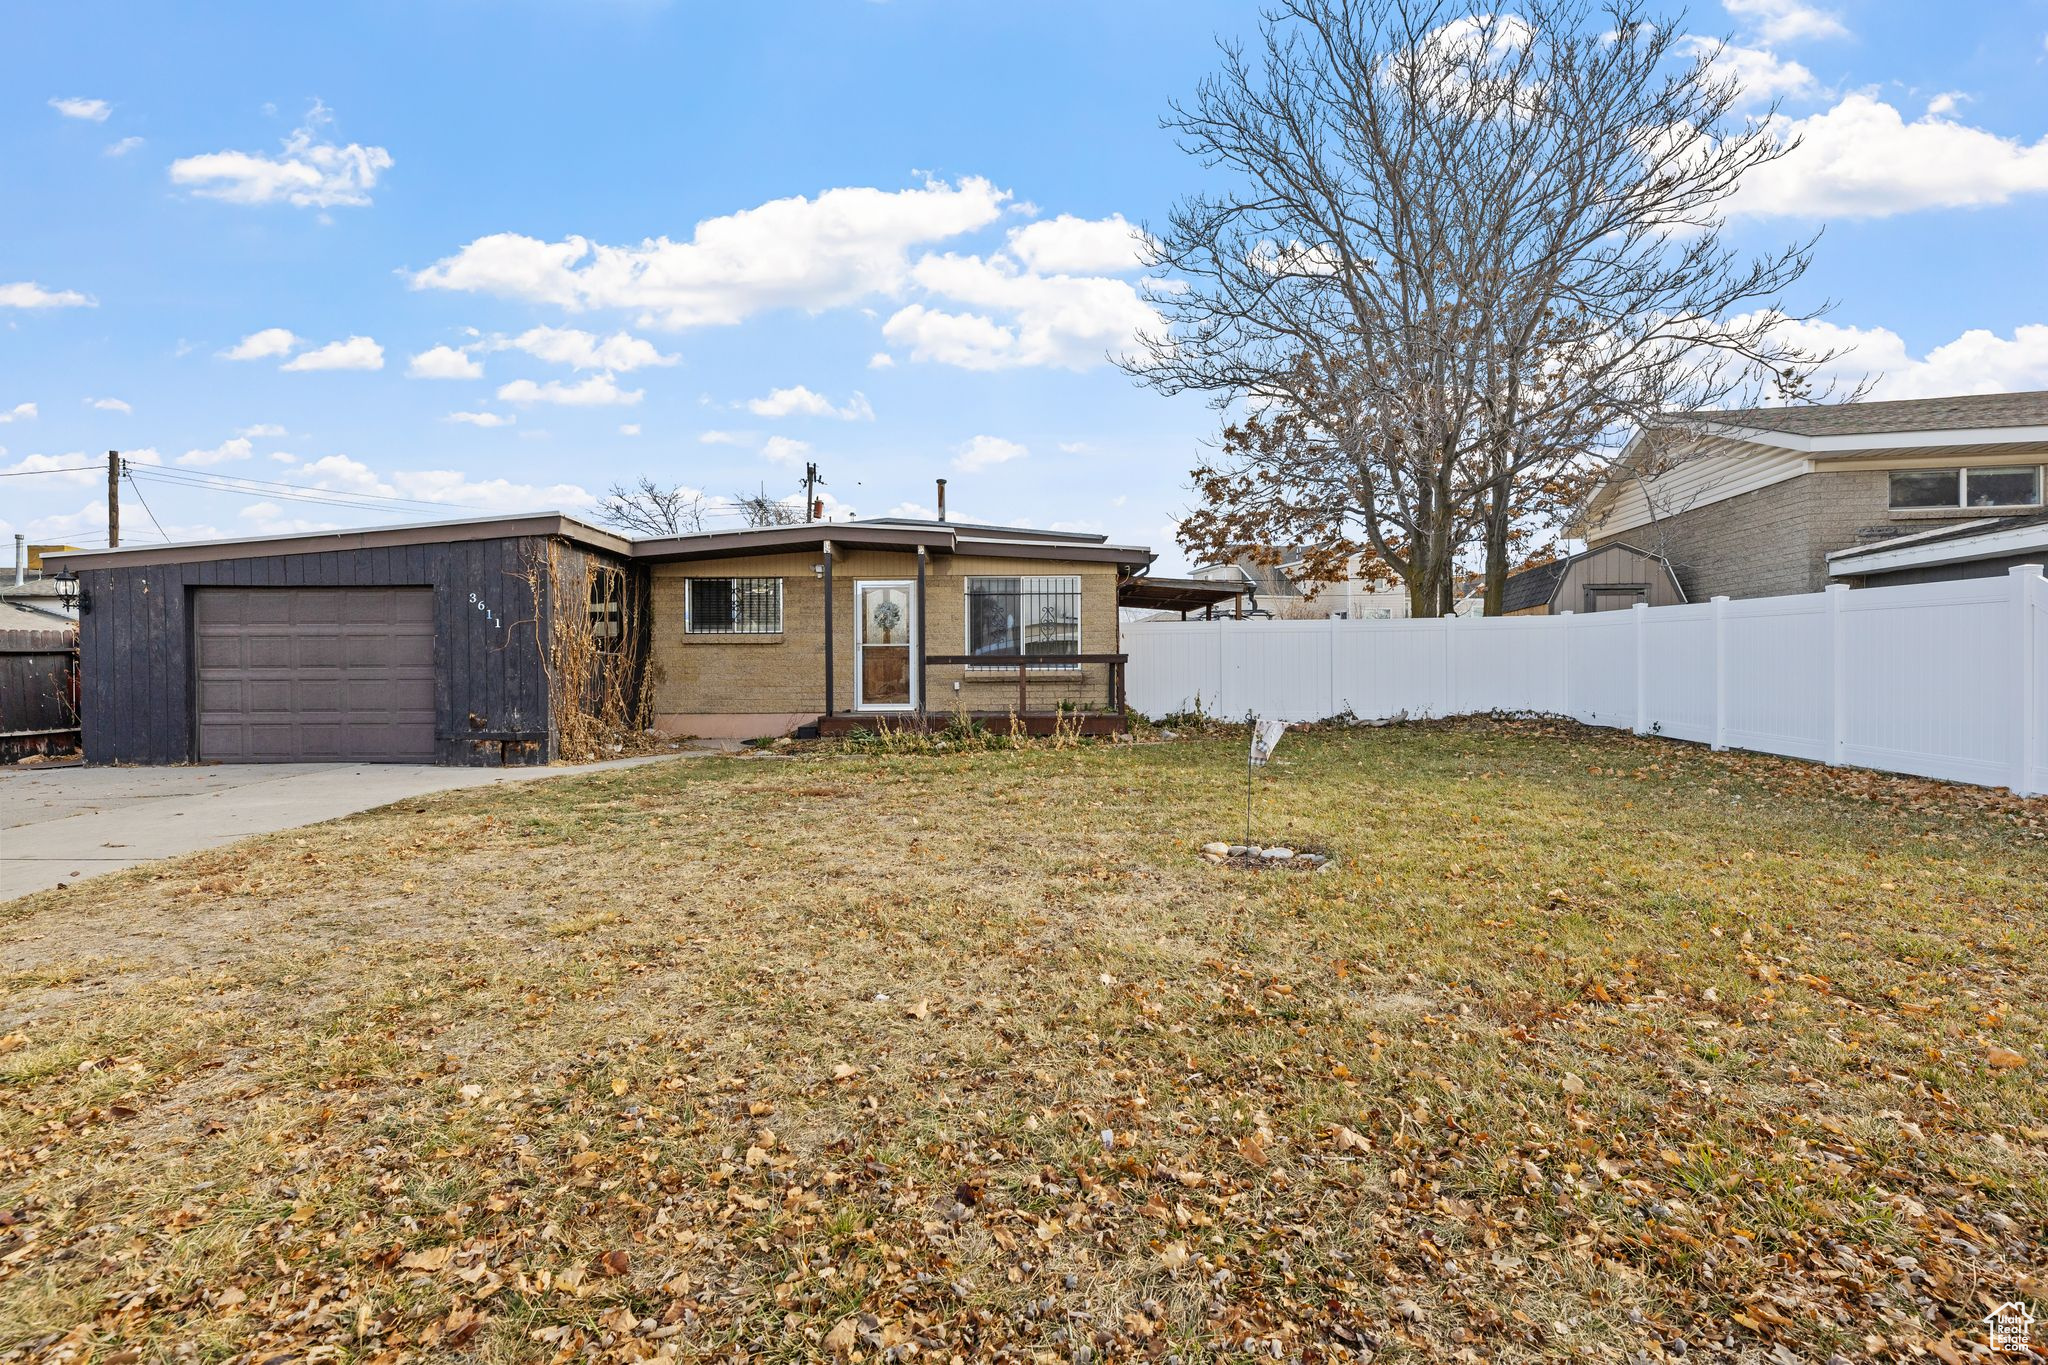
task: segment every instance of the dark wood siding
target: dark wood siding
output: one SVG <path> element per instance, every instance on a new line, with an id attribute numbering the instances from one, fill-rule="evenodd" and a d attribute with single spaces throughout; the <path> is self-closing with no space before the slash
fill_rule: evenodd
<path id="1" fill-rule="evenodd" d="M 85 569 L 79 577 L 92 606 L 80 621 L 81 707 L 87 760 L 96 763 L 179 763 L 194 759 L 192 597 L 203 586 L 427 587 L 434 590 L 436 757 L 447 764 L 547 763 L 554 748 L 528 563 L 547 546 L 539 536 Z"/>

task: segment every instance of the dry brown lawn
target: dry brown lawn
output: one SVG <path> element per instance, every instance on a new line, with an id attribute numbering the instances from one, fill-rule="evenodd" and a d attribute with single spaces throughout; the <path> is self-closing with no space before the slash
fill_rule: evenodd
<path id="1" fill-rule="evenodd" d="M 1342 866 L 1312 874 L 1251 874 L 1201 863 L 1193 846 L 1238 833 L 1244 768 L 1237 739 L 970 755 L 698 760 L 440 796 L 0 906 L 0 1357 L 58 1360 L 736 1359 L 1797 1360 L 1962 1358 L 1990 1305 L 2020 1297 L 2048 1316 L 2048 804 L 1577 730 L 1468 725 L 1290 735 L 1260 800 L 1263 833 L 1329 848 Z"/>

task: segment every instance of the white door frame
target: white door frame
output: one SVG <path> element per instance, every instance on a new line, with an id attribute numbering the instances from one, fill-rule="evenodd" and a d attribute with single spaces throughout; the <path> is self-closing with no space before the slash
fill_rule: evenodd
<path id="1" fill-rule="evenodd" d="M 855 614 L 855 683 L 856 711 L 877 712 L 911 712 L 916 710 L 919 700 L 919 681 L 915 664 L 918 653 L 918 599 L 917 581 L 913 578 L 855 579 Z M 909 636 L 907 651 L 910 700 L 906 703 L 868 703 L 864 696 L 864 662 L 866 615 L 863 601 L 865 590 L 872 587 L 900 587 L 905 589 L 909 604 L 907 625 Z M 882 648 L 899 648 L 891 644 Z"/>

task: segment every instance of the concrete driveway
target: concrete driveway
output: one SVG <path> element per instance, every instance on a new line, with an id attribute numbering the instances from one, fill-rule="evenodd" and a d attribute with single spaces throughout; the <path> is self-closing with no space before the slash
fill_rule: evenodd
<path id="1" fill-rule="evenodd" d="M 311 824 L 433 792 L 512 781 L 543 780 L 715 752 L 708 748 L 571 767 L 475 768 L 378 764 L 298 764 L 0 769 L 0 901 L 119 868 L 231 843 L 244 837 Z"/>

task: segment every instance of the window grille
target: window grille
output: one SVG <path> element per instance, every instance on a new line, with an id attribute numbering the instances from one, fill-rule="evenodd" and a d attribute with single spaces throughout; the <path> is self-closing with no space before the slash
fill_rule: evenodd
<path id="1" fill-rule="evenodd" d="M 969 577 L 966 582 L 967 653 L 975 655 L 1014 655 L 1045 656 L 1051 667 L 1075 667 L 1058 663 L 1058 656 L 1080 653 L 1081 579 L 1077 576 L 1024 576 L 1016 577 Z"/>
<path id="2" fill-rule="evenodd" d="M 783 631 L 783 579 L 766 577 L 760 578 L 693 578 L 687 580 L 685 632 L 689 634 L 774 634 Z"/>
<path id="3" fill-rule="evenodd" d="M 625 577 L 622 572 L 595 566 L 590 573 L 589 587 L 588 618 L 592 638 L 599 649 L 609 652 L 619 649 L 623 638 L 623 604 Z"/>

